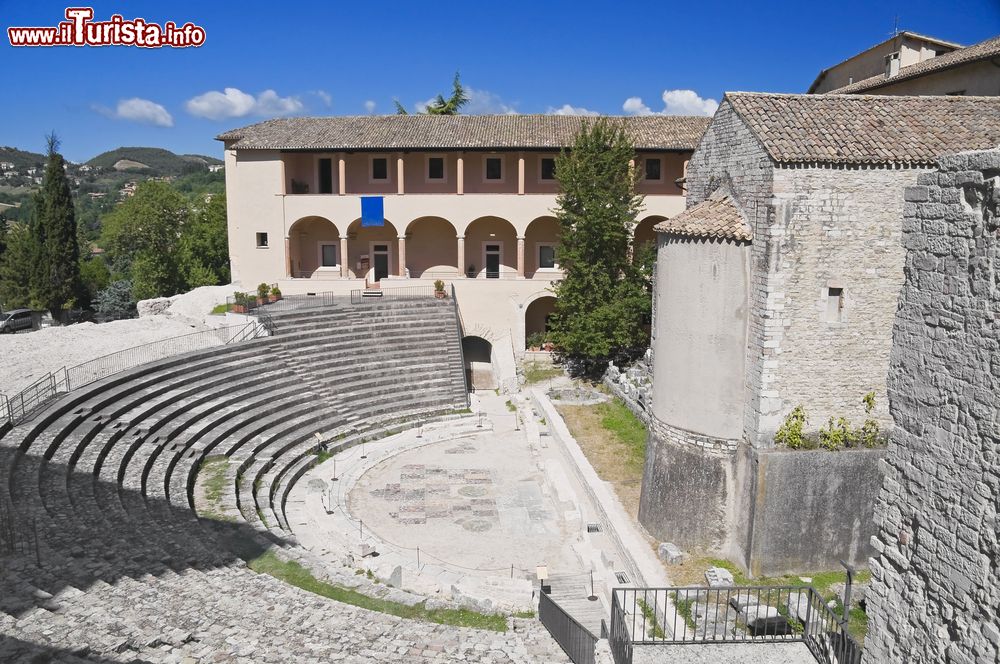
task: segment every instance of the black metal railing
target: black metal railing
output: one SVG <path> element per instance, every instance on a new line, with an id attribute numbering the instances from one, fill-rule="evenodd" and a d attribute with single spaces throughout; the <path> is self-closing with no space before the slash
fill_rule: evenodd
<path id="1" fill-rule="evenodd" d="M 598 639 L 594 635 L 570 615 L 543 591 L 539 596 L 539 619 L 574 664 L 595 664 L 595 646 Z"/>
<path id="2" fill-rule="evenodd" d="M 352 305 L 390 301 L 421 299 L 429 298 L 434 296 L 434 289 L 433 285 L 416 286 L 393 288 L 381 288 L 355 289 L 350 291 L 350 301 Z"/>
<path id="3" fill-rule="evenodd" d="M 847 610 L 839 617 L 829 608 L 820 594 L 813 587 L 791 586 L 734 587 L 619 588 L 613 591 L 609 641 L 616 664 L 631 664 L 633 647 L 701 643 L 749 643 L 802 642 L 820 663 L 827 664 L 860 664 L 862 649 L 847 631 Z"/>
<path id="4" fill-rule="evenodd" d="M 300 309 L 331 307 L 337 304 L 345 304 L 349 302 L 348 297 L 340 293 L 331 291 L 291 295 L 284 295 L 277 299 L 262 301 L 255 298 L 244 299 L 244 298 L 227 297 L 226 304 L 226 311 L 231 313 L 255 315 L 257 312 L 264 311 L 274 314 Z"/>
<path id="5" fill-rule="evenodd" d="M 152 342 L 99 357 L 70 368 L 63 368 L 46 374 L 16 394 L 6 398 L 6 410 L 0 413 L 0 421 L 6 419 L 10 425 L 15 425 L 31 417 L 33 413 L 55 396 L 141 365 L 184 353 L 218 346 L 244 342 L 263 335 L 264 325 L 255 320 L 241 325 L 216 328 Z"/>

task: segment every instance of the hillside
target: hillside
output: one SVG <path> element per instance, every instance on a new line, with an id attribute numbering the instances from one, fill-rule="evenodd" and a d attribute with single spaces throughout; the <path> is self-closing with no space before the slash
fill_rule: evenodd
<path id="1" fill-rule="evenodd" d="M 43 166 L 46 160 L 45 155 L 38 153 L 29 152 L 10 147 L 5 146 L 0 148 L 0 162 L 10 162 L 14 164 L 15 170 L 22 171 L 28 168 Z"/>
<path id="2" fill-rule="evenodd" d="M 137 171 L 147 171 L 156 175 L 177 175 L 204 169 L 211 164 L 222 164 L 221 160 L 201 155 L 178 155 L 166 149 L 145 147 L 122 147 L 101 154 L 86 162 L 91 168 Z"/>

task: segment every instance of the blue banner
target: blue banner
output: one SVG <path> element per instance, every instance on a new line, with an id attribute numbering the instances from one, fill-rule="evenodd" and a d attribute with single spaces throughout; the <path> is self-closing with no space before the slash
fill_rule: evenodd
<path id="1" fill-rule="evenodd" d="M 384 224 L 384 200 L 382 196 L 365 196 L 361 198 L 361 225 L 364 227 L 382 227 Z"/>

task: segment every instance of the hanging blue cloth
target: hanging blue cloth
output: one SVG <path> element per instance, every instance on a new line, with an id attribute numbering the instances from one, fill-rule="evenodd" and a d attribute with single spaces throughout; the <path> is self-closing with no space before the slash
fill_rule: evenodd
<path id="1" fill-rule="evenodd" d="M 363 196 L 361 199 L 361 225 L 364 227 L 382 227 L 384 224 L 384 198 L 381 196 Z"/>

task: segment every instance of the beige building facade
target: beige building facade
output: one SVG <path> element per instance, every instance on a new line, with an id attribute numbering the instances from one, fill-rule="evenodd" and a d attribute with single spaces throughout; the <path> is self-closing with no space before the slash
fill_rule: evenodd
<path id="1" fill-rule="evenodd" d="M 551 284 L 562 276 L 558 263 L 559 226 L 554 215 L 558 188 L 554 173 L 556 159 L 586 120 L 564 116 L 366 116 L 273 120 L 224 133 L 230 254 L 233 278 L 248 289 L 262 282 L 279 285 L 283 293 L 331 292 L 345 294 L 362 287 L 395 288 L 431 284 L 438 279 L 455 288 L 467 332 L 492 341 L 508 336 L 515 351 L 522 350 L 527 336 L 542 330 L 553 305 Z M 645 196 L 645 205 L 634 229 L 635 242 L 654 242 L 654 225 L 684 211 L 684 194 L 677 182 L 708 121 L 705 117 L 612 118 L 623 126 L 636 145 L 635 166 L 640 175 L 637 191 Z M 380 226 L 362 225 L 363 197 L 381 197 L 384 217 Z"/>

